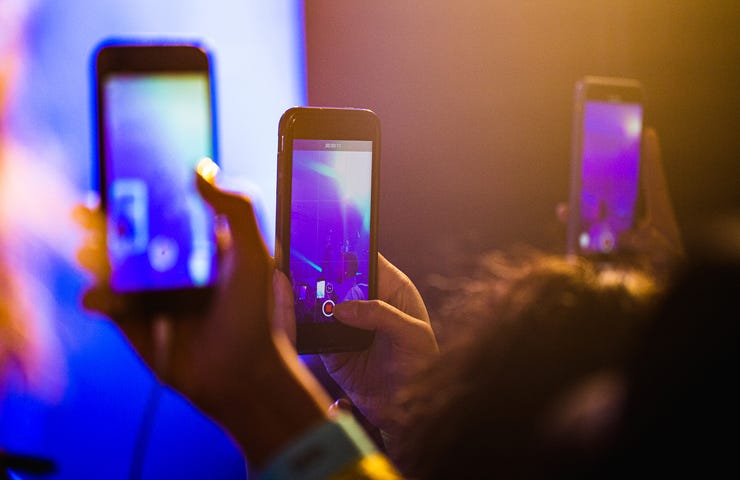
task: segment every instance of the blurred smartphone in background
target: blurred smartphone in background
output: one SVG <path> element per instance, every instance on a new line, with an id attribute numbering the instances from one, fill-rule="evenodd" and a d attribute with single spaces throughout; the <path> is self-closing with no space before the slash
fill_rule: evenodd
<path id="1" fill-rule="evenodd" d="M 360 109 L 297 107 L 286 111 L 280 119 L 278 139 L 278 163 L 276 252 L 276 265 L 291 279 L 295 302 L 297 351 L 302 354 L 364 349 L 369 346 L 373 338 L 373 332 L 349 327 L 332 318 L 334 306 L 341 301 L 373 299 L 377 297 L 377 225 L 380 143 L 380 126 L 378 118 L 372 111 Z"/>
<path id="2" fill-rule="evenodd" d="M 217 272 L 217 250 L 214 228 L 214 215 L 196 192 L 194 181 L 194 167 L 203 156 L 215 159 L 215 122 L 211 63 L 208 52 L 194 44 L 167 44 L 106 42 L 97 49 L 94 58 L 99 188 L 102 208 L 107 217 L 106 244 L 112 270 L 109 283 L 115 293 L 126 296 L 133 305 L 142 309 L 164 312 L 205 306 L 211 295 Z"/>
<path id="3" fill-rule="evenodd" d="M 624 233 L 633 228 L 636 219 L 640 187 L 641 154 L 643 123 L 643 89 L 638 81 L 631 79 L 587 76 L 576 83 L 571 166 L 571 177 L 567 242 L 567 252 L 572 255 L 578 255 L 607 260 L 614 259 L 629 253 L 620 240 Z"/>

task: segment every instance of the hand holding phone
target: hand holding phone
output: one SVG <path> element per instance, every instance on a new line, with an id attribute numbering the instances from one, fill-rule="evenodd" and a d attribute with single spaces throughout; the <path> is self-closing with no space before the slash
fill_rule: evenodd
<path id="1" fill-rule="evenodd" d="M 377 297 L 377 222 L 380 134 L 379 122 L 373 111 L 358 109 L 296 107 L 284 112 L 279 125 L 277 206 L 276 263 L 291 281 L 295 300 L 296 344 L 299 353 L 313 353 L 363 349 L 370 345 L 373 337 L 372 332 L 343 325 L 332 317 L 335 305 L 343 301 L 372 299 Z"/>
<path id="2" fill-rule="evenodd" d="M 629 79 L 598 77 L 585 77 L 577 82 L 575 92 L 575 108 L 571 168 L 571 184 L 567 246 L 568 253 L 582 255 L 600 259 L 613 259 L 629 253 L 628 246 L 619 239 L 635 225 L 640 193 L 641 154 L 643 125 L 643 91 L 639 82 Z"/>
<path id="3" fill-rule="evenodd" d="M 210 296 L 217 272 L 217 252 L 214 229 L 214 216 L 195 191 L 192 169 L 202 157 L 215 158 L 215 122 L 210 58 L 205 50 L 193 44 L 105 43 L 95 52 L 95 69 L 99 186 L 102 209 L 106 215 L 106 245 L 111 266 L 110 285 L 112 290 L 139 307 L 162 312 L 204 306 Z"/>

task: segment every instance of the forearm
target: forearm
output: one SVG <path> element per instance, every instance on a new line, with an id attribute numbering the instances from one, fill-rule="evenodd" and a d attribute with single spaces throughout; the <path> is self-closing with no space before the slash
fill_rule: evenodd
<path id="1" fill-rule="evenodd" d="M 301 363 L 294 351 L 282 337 L 277 337 L 272 347 L 261 353 L 258 362 L 250 371 L 249 378 L 244 379 L 243 386 L 237 399 L 225 407 L 219 419 L 241 447 L 245 455 L 252 465 L 260 469 L 289 443 L 328 418 L 327 409 L 331 401 L 323 389 L 310 373 Z"/>
<path id="2" fill-rule="evenodd" d="M 400 475 L 376 447 L 352 416 L 346 413 L 330 418 L 328 411 L 330 399 L 321 386 L 299 360 L 294 350 L 285 337 L 278 337 L 275 342 L 275 348 L 261 354 L 260 369 L 255 369 L 249 380 L 252 389 L 246 390 L 242 406 L 233 404 L 228 422 L 223 422 L 241 447 L 251 465 L 268 480 L 284 479 L 325 478 L 337 479 L 352 478 L 381 479 L 399 479 Z"/>

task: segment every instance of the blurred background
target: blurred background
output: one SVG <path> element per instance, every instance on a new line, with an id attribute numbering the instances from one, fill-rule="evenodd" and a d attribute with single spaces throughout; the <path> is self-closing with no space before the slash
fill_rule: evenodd
<path id="1" fill-rule="evenodd" d="M 565 229 L 555 217 L 555 204 L 568 199 L 569 157 L 574 82 L 585 74 L 638 78 L 646 90 L 646 123 L 658 129 L 669 184 L 681 228 L 688 236 L 710 216 L 735 213 L 740 209 L 740 113 L 740 44 L 737 40 L 740 3 L 733 1 L 538 0 L 513 2 L 493 0 L 374 0 L 184 1 L 0 0 L 0 10 L 22 5 L 22 16 L 0 15 L 0 43 L 21 20 L 27 25 L 23 38 L 24 65 L 8 99 L 3 134 L 30 148 L 42 169 L 60 170 L 72 186 L 72 201 L 82 201 L 92 184 L 93 145 L 90 55 L 99 41 L 112 36 L 195 38 L 207 41 L 215 58 L 219 143 L 224 172 L 239 178 L 261 197 L 267 218 L 274 218 L 275 144 L 279 114 L 297 104 L 366 107 L 379 114 L 383 131 L 379 243 L 381 252 L 410 276 L 432 307 L 436 301 L 433 276 L 455 274 L 478 252 L 524 244 L 558 252 L 565 251 Z M 228 438 L 177 395 L 161 389 L 111 324 L 80 311 L 77 301 L 87 279 L 73 268 L 72 248 L 40 257 L 38 268 L 57 304 L 52 327 L 67 380 L 55 396 L 13 380 L 0 397 L 0 448 L 51 458 L 59 465 L 54 478 L 192 478 L 241 478 L 246 475 L 243 460 Z"/>
<path id="2" fill-rule="evenodd" d="M 312 104 L 359 105 L 374 109 L 381 119 L 383 137 L 381 179 L 380 250 L 418 284 L 426 300 L 433 303 L 437 292 L 428 286 L 430 274 L 456 271 L 469 255 L 488 249 L 527 244 L 553 251 L 565 251 L 565 230 L 555 217 L 555 204 L 568 199 L 570 144 L 574 82 L 585 74 L 639 78 L 647 94 L 645 123 L 658 129 L 666 172 L 680 227 L 688 234 L 709 216 L 740 209 L 740 46 L 736 31 L 740 21 L 740 3 L 729 0 L 686 1 L 584 0 L 493 1 L 489 0 L 334 2 L 327 0 L 306 1 L 308 97 Z"/>
<path id="3" fill-rule="evenodd" d="M 222 430 L 197 412 L 188 402 L 156 381 L 111 322 L 81 310 L 80 295 L 91 279 L 75 268 L 75 253 L 81 241 L 81 229 L 71 221 L 73 205 L 84 202 L 96 182 L 92 55 L 99 43 L 110 38 L 197 41 L 209 48 L 214 62 L 219 160 L 232 183 L 253 194 L 267 221 L 264 227 L 268 240 L 274 227 L 277 123 L 287 107 L 306 103 L 304 21 L 302 1 L 148 0 L 69 0 L 0 0 L 0 111 L 4 105 L 0 135 L 3 179 L 14 174 L 12 193 L 0 192 L 5 204 L 0 213 L 9 212 L 16 228 L 8 234 L 15 242 L 13 265 L 21 265 L 40 281 L 28 300 L 40 318 L 27 321 L 43 352 L 30 381 L 15 369 L 0 387 L 0 479 L 4 469 L 3 452 L 52 460 L 57 472 L 37 478 L 84 479 L 169 478 L 246 478 L 245 460 Z M 18 478 L 29 478 L 18 470 Z"/>

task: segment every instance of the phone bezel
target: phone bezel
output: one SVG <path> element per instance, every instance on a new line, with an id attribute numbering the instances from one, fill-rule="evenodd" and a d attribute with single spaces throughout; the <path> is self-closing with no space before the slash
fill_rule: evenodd
<path id="1" fill-rule="evenodd" d="M 583 222 L 581 210 L 582 177 L 583 161 L 582 154 L 584 113 L 586 102 L 593 101 L 639 104 L 642 108 L 642 127 L 644 131 L 645 115 L 645 97 L 643 87 L 638 80 L 627 78 L 587 76 L 576 82 L 575 89 L 573 125 L 572 130 L 570 189 L 566 247 L 566 253 L 571 256 L 580 256 L 589 258 L 598 262 L 617 262 L 621 260 L 628 261 L 635 253 L 618 243 L 613 251 L 607 253 L 597 252 L 585 252 L 580 248 L 579 237 Z M 637 197 L 632 217 L 633 225 L 638 221 L 641 211 L 643 199 L 642 188 L 642 170 L 643 166 L 642 135 L 641 131 L 639 164 L 638 173 Z"/>
<path id="2" fill-rule="evenodd" d="M 380 149 L 380 121 L 372 110 L 351 108 L 295 107 L 286 111 L 281 117 L 278 135 L 278 168 L 276 238 L 275 254 L 276 264 L 281 271 L 290 277 L 290 223 L 292 187 L 293 139 L 348 140 L 368 140 L 373 142 L 372 160 L 370 234 L 370 265 L 368 279 L 368 299 L 377 299 L 378 229 Z M 299 354 L 308 354 L 367 349 L 374 337 L 374 332 L 347 326 L 336 320 L 329 323 L 296 324 L 296 347 Z"/>
<path id="3" fill-rule="evenodd" d="M 192 72 L 205 75 L 208 82 L 209 108 L 211 129 L 213 160 L 218 163 L 217 143 L 217 128 L 213 74 L 213 63 L 210 52 L 202 45 L 196 42 L 144 41 L 110 40 L 99 45 L 94 54 L 94 69 L 97 158 L 94 164 L 97 171 L 93 177 L 97 183 L 96 188 L 99 193 L 100 208 L 106 215 L 108 210 L 108 193 L 105 120 L 106 116 L 104 85 L 108 76 L 118 74 L 133 73 L 138 74 Z M 128 309 L 153 314 L 164 314 L 185 311 L 199 311 L 207 308 L 213 296 L 215 285 L 180 288 L 158 289 L 146 289 L 114 293 L 124 299 Z"/>

